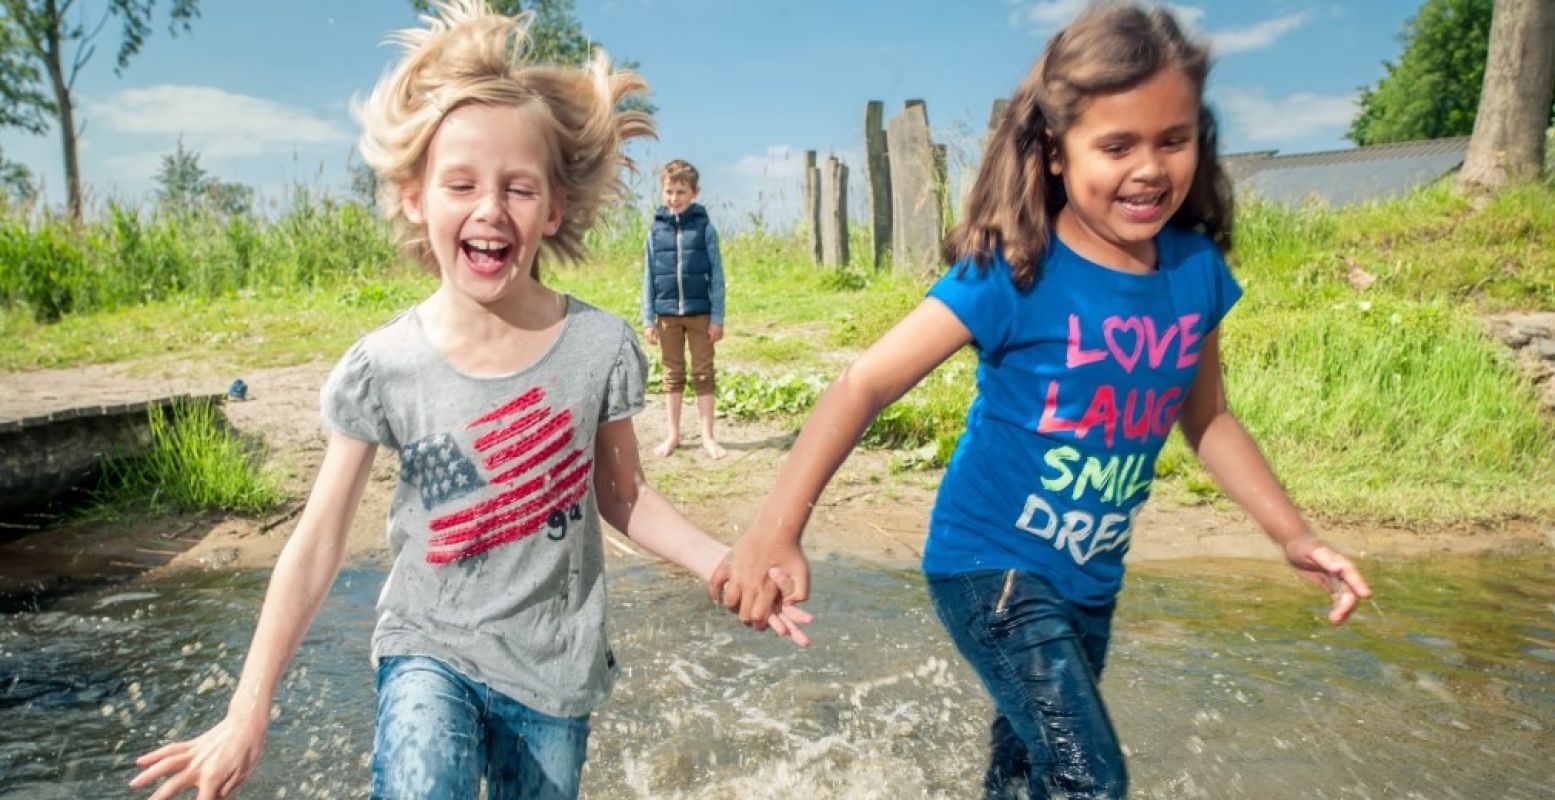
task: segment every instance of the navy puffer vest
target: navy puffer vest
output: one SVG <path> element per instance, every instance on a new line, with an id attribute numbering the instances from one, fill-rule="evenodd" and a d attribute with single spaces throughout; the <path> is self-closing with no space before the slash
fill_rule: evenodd
<path id="1" fill-rule="evenodd" d="M 710 314 L 712 310 L 711 297 L 712 264 L 707 252 L 706 235 L 709 219 L 702 205 L 693 203 L 682 214 L 674 215 L 662 206 L 656 213 L 650 234 L 653 310 L 656 315 L 688 316 Z"/>

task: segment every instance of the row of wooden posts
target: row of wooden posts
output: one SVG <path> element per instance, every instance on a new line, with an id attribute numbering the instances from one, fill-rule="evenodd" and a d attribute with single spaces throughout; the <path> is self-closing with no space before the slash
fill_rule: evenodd
<path id="1" fill-rule="evenodd" d="M 916 99 L 906 101 L 901 112 L 885 121 L 882 101 L 868 101 L 864 116 L 866 218 L 872 262 L 878 268 L 889 261 L 897 271 L 925 271 L 938 269 L 949 204 L 946 145 L 932 142 L 925 103 Z M 828 157 L 823 165 L 817 163 L 817 151 L 807 150 L 804 156 L 804 188 L 803 225 L 807 232 L 809 253 L 817 265 L 844 266 L 850 263 L 847 189 L 848 166 L 835 156 Z M 1005 112 L 1007 101 L 996 101 L 988 123 L 991 132 Z"/>

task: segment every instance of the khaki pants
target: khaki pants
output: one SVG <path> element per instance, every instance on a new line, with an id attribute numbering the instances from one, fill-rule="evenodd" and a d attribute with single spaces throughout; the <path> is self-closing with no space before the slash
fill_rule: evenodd
<path id="1" fill-rule="evenodd" d="M 687 380 L 685 349 L 688 343 L 691 355 L 690 381 L 696 396 L 711 394 L 715 391 L 714 368 L 714 344 L 708 336 L 711 315 L 681 316 L 659 316 L 657 322 L 663 367 L 664 386 L 667 393 L 683 393 Z"/>

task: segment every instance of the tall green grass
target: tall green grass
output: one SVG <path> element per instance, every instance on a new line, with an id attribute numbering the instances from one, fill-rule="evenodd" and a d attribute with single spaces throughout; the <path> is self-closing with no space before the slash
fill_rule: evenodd
<path id="1" fill-rule="evenodd" d="M 11 315 L 29 316 L 40 322 L 52 322 L 70 314 L 94 313 L 178 298 L 214 298 L 241 292 L 312 289 L 379 275 L 396 263 L 396 249 L 386 226 L 362 206 L 312 196 L 299 188 L 288 210 L 271 223 L 244 216 L 227 217 L 208 211 L 156 211 L 111 204 L 93 221 L 78 225 L 65 218 L 0 215 L 0 305 Z"/>
<path id="2" fill-rule="evenodd" d="M 208 402 L 186 402 L 149 410 L 151 444 L 145 455 L 106 463 L 104 483 L 93 503 L 98 513 L 131 514 L 149 512 L 219 510 L 257 515 L 278 507 L 284 498 L 278 477 L 261 467 L 215 405 Z"/>

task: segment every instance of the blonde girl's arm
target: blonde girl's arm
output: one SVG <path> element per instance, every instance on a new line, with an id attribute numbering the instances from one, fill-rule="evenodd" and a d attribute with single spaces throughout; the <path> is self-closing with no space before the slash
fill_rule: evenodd
<path id="1" fill-rule="evenodd" d="M 596 435 L 594 484 L 601 518 L 650 553 L 685 568 L 707 583 L 730 549 L 706 533 L 686 518 L 667 500 L 649 485 L 642 470 L 634 428 L 630 418 L 601 423 Z M 811 617 L 795 605 L 774 610 L 767 621 L 778 634 L 792 638 L 797 645 L 806 646 L 810 642 L 798 625 L 810 623 Z"/>
<path id="2" fill-rule="evenodd" d="M 277 561 L 261 609 L 258 625 L 225 718 L 196 739 L 171 744 L 136 759 L 141 770 L 129 784 L 138 789 L 166 777 L 151 799 L 164 800 L 192 788 L 200 799 L 226 797 L 250 774 L 262 753 L 274 695 L 284 670 L 329 591 L 340 568 L 350 524 L 369 476 L 377 445 L 332 433 L 317 479 L 296 528 Z"/>
<path id="3" fill-rule="evenodd" d="M 1349 615 L 1360 598 L 1370 597 L 1371 592 L 1359 570 L 1346 558 L 1314 534 L 1274 474 L 1255 441 L 1228 407 L 1222 377 L 1217 328 L 1203 339 L 1199 368 L 1178 421 L 1186 440 L 1204 466 L 1229 497 L 1244 509 L 1280 548 L 1291 565 L 1305 577 L 1323 587 L 1333 596 L 1329 622 L 1340 625 Z"/>
<path id="4" fill-rule="evenodd" d="M 973 340 L 970 331 L 946 305 L 934 298 L 926 299 L 867 350 L 827 388 L 808 417 L 768 497 L 749 530 L 734 546 L 730 563 L 713 582 L 725 607 L 737 611 L 745 624 L 761 628 L 779 595 L 779 588 L 766 574 L 775 566 L 794 580 L 793 592 L 783 592 L 784 602 L 800 602 L 808 598 L 809 572 L 800 545 L 801 534 L 822 491 L 878 413 L 908 391 L 941 363 Z"/>

